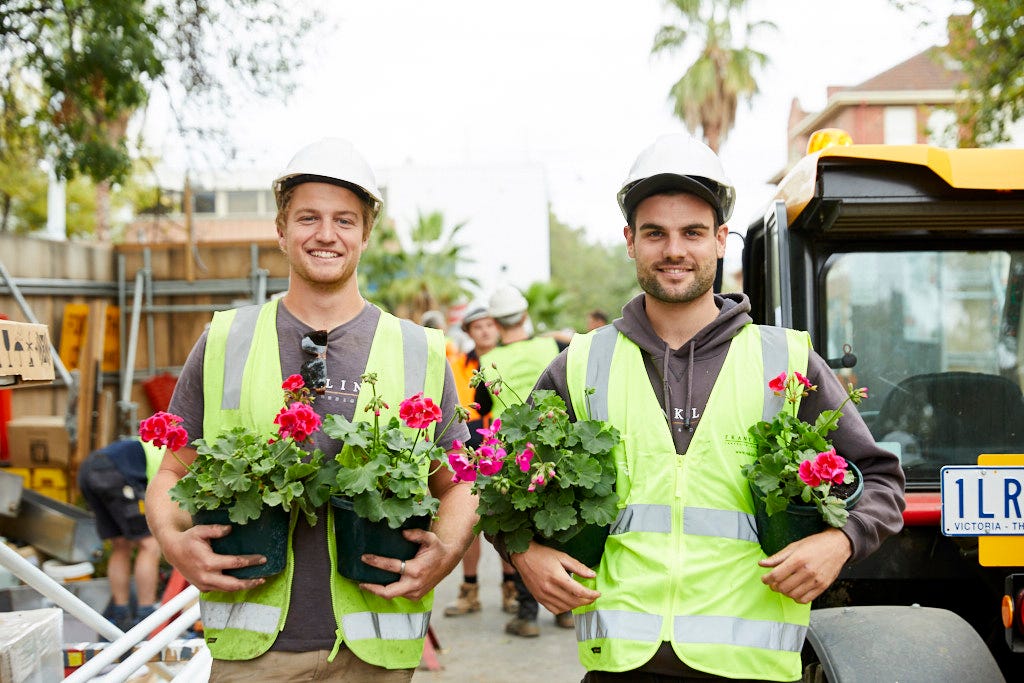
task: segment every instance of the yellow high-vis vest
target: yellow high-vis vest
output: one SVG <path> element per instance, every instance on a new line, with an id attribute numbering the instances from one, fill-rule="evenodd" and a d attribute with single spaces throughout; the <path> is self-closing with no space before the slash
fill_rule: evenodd
<path id="1" fill-rule="evenodd" d="M 800 655 L 811 609 L 771 590 L 759 580 L 767 571 L 756 563 L 765 557 L 758 543 L 751 494 L 740 467 L 751 462 L 756 452 L 747 428 L 763 419 L 772 419 L 783 403 L 766 386 L 779 372 L 806 372 L 810 343 L 807 333 L 747 324 L 732 341 L 729 352 L 685 454 L 677 454 L 667 421 L 648 377 L 639 347 L 610 326 L 573 338 L 567 357 L 567 381 L 575 414 L 612 422 L 624 439 L 615 452 L 620 513 L 612 528 L 595 580 L 577 579 L 602 595 L 594 603 L 575 609 L 579 659 L 588 670 L 619 672 L 639 668 L 653 656 L 663 642 L 670 642 L 678 658 L 692 668 L 725 677 L 791 681 L 801 677 Z"/>
<path id="2" fill-rule="evenodd" d="M 204 435 L 211 436 L 238 425 L 274 435 L 273 419 L 284 403 L 276 326 L 277 300 L 258 306 L 251 306 L 215 314 L 208 336 L 204 361 Z M 332 571 L 331 591 L 337 638 L 331 660 L 343 643 L 364 662 L 387 668 L 413 668 L 419 664 L 429 623 L 433 593 L 415 602 L 401 598 L 386 600 L 359 589 L 356 583 L 338 575 L 336 539 L 331 531 L 327 535 Z M 235 592 L 203 592 L 200 603 L 207 644 L 214 659 L 245 660 L 257 657 L 269 649 L 286 623 L 295 564 L 290 533 L 286 569 L 255 589 Z M 382 312 L 371 347 L 365 371 L 378 373 L 377 389 L 391 407 L 381 414 L 384 420 L 397 415 L 400 401 L 420 391 L 440 404 L 445 374 L 445 348 L 443 332 L 430 330 Z M 354 420 L 368 419 L 365 409 L 372 392 L 368 389 L 359 393 Z M 328 505 L 326 524 L 333 530 L 333 512 Z M 292 510 L 291 531 L 297 522 L 297 510 Z"/>
<path id="3" fill-rule="evenodd" d="M 558 341 L 551 337 L 537 337 L 497 347 L 480 358 L 480 369 L 488 379 L 496 379 L 495 365 L 506 385 L 499 395 L 493 396 L 491 415 L 492 420 L 499 418 L 501 413 L 509 406 L 521 402 L 526 402 L 535 384 L 549 364 L 559 353 Z"/>

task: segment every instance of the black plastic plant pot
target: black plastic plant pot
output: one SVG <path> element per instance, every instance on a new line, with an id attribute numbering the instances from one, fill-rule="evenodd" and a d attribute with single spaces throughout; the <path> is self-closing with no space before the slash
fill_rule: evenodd
<path id="1" fill-rule="evenodd" d="M 750 488 L 753 500 L 755 518 L 759 543 L 766 556 L 771 556 L 793 542 L 825 530 L 827 526 L 816 505 L 790 502 L 785 510 L 769 516 L 766 511 L 764 493 L 756 486 L 751 483 Z M 853 463 L 847 463 L 855 473 L 856 488 L 852 494 L 845 499 L 845 507 L 852 510 L 863 492 L 863 479 L 859 470 Z"/>
<path id="2" fill-rule="evenodd" d="M 278 507 L 264 508 L 261 516 L 244 524 L 240 524 L 230 521 L 228 508 L 201 510 L 191 516 L 194 524 L 229 524 L 232 528 L 231 532 L 224 537 L 211 539 L 211 547 L 217 554 L 234 555 L 263 554 L 267 559 L 266 564 L 226 570 L 224 574 L 244 579 L 272 576 L 282 571 L 286 564 L 290 515 L 288 511 Z"/>
<path id="3" fill-rule="evenodd" d="M 580 526 L 576 533 L 564 540 L 541 538 L 537 539 L 540 543 L 564 552 L 589 567 L 594 568 L 599 564 L 604 552 L 605 544 L 610 532 L 610 527 L 590 524 Z"/>
<path id="4" fill-rule="evenodd" d="M 367 554 L 403 560 L 412 559 L 420 549 L 420 544 L 409 541 L 401 534 L 404 529 L 428 529 L 432 518 L 429 514 L 410 518 L 399 529 L 392 529 L 383 519 L 377 523 L 361 517 L 354 511 L 352 499 L 335 496 L 330 499 L 334 512 L 334 527 L 338 560 L 338 573 L 355 582 L 387 585 L 401 579 L 399 574 L 374 567 L 363 562 L 360 556 Z"/>

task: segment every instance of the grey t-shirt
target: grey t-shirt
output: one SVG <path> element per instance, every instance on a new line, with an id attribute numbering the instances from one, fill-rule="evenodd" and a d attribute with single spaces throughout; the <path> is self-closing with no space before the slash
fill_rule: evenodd
<path id="1" fill-rule="evenodd" d="M 329 649 L 334 646 L 336 629 L 329 584 L 330 570 L 327 546 L 326 508 L 318 511 L 318 523 L 311 528 L 300 514 L 293 541 L 296 568 L 285 627 L 271 649 L 294 652 Z M 312 407 L 322 416 L 333 412 L 353 420 L 360 378 L 365 370 L 371 344 L 382 311 L 368 302 L 356 318 L 329 331 L 326 363 L 328 379 L 326 392 L 316 397 Z M 193 348 L 180 374 L 168 411 L 181 416 L 191 441 L 203 437 L 203 359 L 207 337 L 204 332 Z M 276 323 L 282 374 L 282 379 L 297 373 L 308 356 L 301 348 L 301 337 L 313 329 L 296 319 L 280 301 Z M 453 440 L 468 441 L 469 433 L 465 424 L 452 419 L 458 399 L 451 368 L 447 367 L 441 403 L 442 415 L 441 427 L 452 424 L 437 442 L 447 451 Z M 314 443 L 328 457 L 334 457 L 341 445 L 321 432 L 314 434 Z"/>

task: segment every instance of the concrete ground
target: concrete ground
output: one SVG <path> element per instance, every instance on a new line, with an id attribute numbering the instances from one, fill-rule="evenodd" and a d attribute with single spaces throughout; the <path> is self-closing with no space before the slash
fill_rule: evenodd
<path id="1" fill-rule="evenodd" d="M 435 589 L 435 602 L 431 624 L 441 646 L 437 658 L 443 670 L 431 671 L 421 666 L 413 676 L 413 683 L 531 683 L 579 683 L 586 672 L 577 660 L 574 630 L 557 627 L 553 615 L 542 607 L 538 618 L 541 634 L 535 638 L 521 638 L 504 633 L 504 625 L 512 617 L 501 610 L 501 571 L 499 558 L 491 546 L 483 541 L 479 572 L 482 611 L 457 617 L 444 617 L 444 607 L 455 600 L 462 577 L 461 564 Z"/>

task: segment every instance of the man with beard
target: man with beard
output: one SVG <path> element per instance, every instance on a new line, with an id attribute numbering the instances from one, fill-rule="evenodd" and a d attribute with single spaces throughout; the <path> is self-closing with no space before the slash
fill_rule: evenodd
<path id="1" fill-rule="evenodd" d="M 389 375 L 401 386 L 421 391 L 441 406 L 443 424 L 452 424 L 437 441 L 444 448 L 469 437 L 465 424 L 452 421 L 459 399 L 446 355 L 443 334 L 391 316 L 365 300 L 358 289 L 357 268 L 382 202 L 372 169 L 347 140 L 325 139 L 300 150 L 273 185 L 278 211 L 276 222 L 279 244 L 289 263 L 289 290 L 280 300 L 219 313 L 194 347 L 179 378 L 169 409 L 181 417 L 190 439 L 212 438 L 233 421 L 252 421 L 255 414 L 274 414 L 284 378 L 300 373 L 314 395 L 313 408 L 322 417 L 331 412 L 356 420 L 372 419 L 364 409 L 367 392 L 360 393 L 360 377 L 368 370 Z M 419 662 L 428 625 L 433 587 L 456 566 L 472 539 L 476 503 L 467 486 L 453 484 L 446 468 L 432 462 L 429 486 L 441 505 L 430 530 L 405 530 L 404 537 L 421 545 L 417 555 L 409 561 L 366 555 L 363 562 L 402 576 L 392 585 L 357 584 L 340 576 L 329 551 L 328 531 L 332 517 L 326 508 L 318 511 L 318 523 L 311 527 L 301 515 L 293 519 L 288 570 L 271 577 L 242 580 L 223 571 L 264 563 L 263 556 L 214 554 L 209 541 L 230 533 L 227 525 L 192 525 L 188 515 L 169 499 L 168 490 L 186 473 L 182 463 L 168 454 L 149 487 L 146 517 L 168 560 L 203 593 L 201 603 L 205 637 L 214 659 L 210 681 L 344 680 L 349 681 L 408 681 Z M 342 445 L 319 431 L 313 434 L 314 445 L 332 459 Z M 401 396 L 388 396 L 382 421 L 397 415 Z M 183 449 L 177 455 L 187 464 L 196 456 L 195 449 Z"/>
<path id="2" fill-rule="evenodd" d="M 555 390 L 569 405 L 573 417 L 598 406 L 589 416 L 609 420 L 623 434 L 623 446 L 615 452 L 620 510 L 596 572 L 561 552 L 533 542 L 527 551 L 511 558 L 533 595 L 552 612 L 574 609 L 580 662 L 589 670 L 584 682 L 730 679 L 792 681 L 801 679 L 800 656 L 812 601 L 833 582 L 846 562 L 863 559 L 902 526 L 904 477 L 896 456 L 877 447 L 860 415 L 849 405 L 832 438 L 838 452 L 861 468 L 864 492 L 846 525 L 809 536 L 766 558 L 758 545 L 748 484 L 740 469 L 753 458 L 747 428 L 761 419 L 770 396 L 766 381 L 781 370 L 798 371 L 819 387 L 800 402 L 799 418 L 812 423 L 823 410 L 838 408 L 847 394 L 804 332 L 751 324 L 749 300 L 742 294 L 716 295 L 712 290 L 718 259 L 723 256 L 735 194 L 717 156 L 706 145 L 686 135 L 663 136 L 639 155 L 617 197 L 627 225 L 622 232 L 643 293 L 628 303 L 614 324 L 574 338 L 569 348 L 551 363 L 534 388 Z"/>

